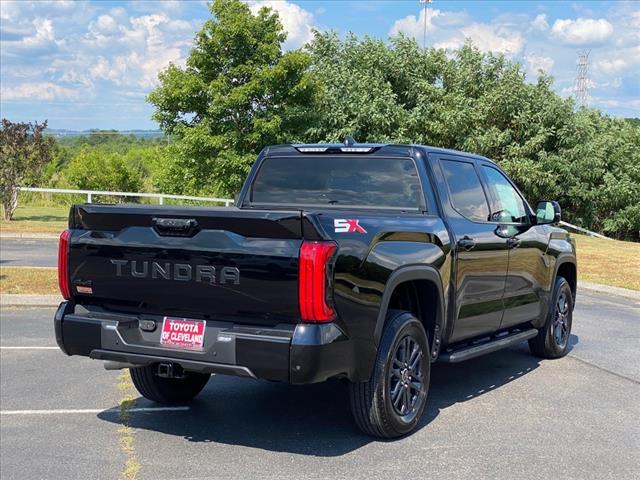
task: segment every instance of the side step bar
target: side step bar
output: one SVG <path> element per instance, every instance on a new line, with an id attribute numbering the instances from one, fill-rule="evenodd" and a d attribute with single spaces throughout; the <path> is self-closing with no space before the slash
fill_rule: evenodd
<path id="1" fill-rule="evenodd" d="M 447 350 L 439 356 L 439 362 L 456 363 L 464 361 L 505 348 L 524 341 L 534 337 L 538 334 L 538 330 L 532 328 L 525 330 L 520 330 L 500 336 L 491 338 L 481 343 L 473 343 L 457 348 Z"/>

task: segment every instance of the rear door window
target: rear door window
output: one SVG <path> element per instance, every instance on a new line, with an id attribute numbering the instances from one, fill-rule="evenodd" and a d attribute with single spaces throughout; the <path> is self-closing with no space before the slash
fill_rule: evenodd
<path id="1" fill-rule="evenodd" d="M 454 209 L 459 213 L 468 219 L 479 222 L 487 222 L 489 215 L 489 206 L 477 172 L 473 163 L 463 161 L 447 160 L 442 159 L 440 162 L 449 191 L 451 203 Z"/>
<path id="2" fill-rule="evenodd" d="M 390 158 L 366 156 L 327 156 L 273 157 L 265 158 L 252 185 L 251 202 L 255 205 L 275 205 L 356 207 L 389 208 L 403 210 L 424 210 L 424 198 L 416 166 L 411 158 Z"/>

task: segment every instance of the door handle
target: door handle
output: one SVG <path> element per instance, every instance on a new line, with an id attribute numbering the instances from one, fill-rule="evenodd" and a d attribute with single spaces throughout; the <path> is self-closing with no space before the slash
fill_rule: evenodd
<path id="1" fill-rule="evenodd" d="M 507 244 L 508 248 L 513 249 L 519 247 L 521 243 L 521 240 L 517 238 L 513 237 L 515 238 L 510 238 L 507 240 Z"/>
<path id="2" fill-rule="evenodd" d="M 467 236 L 465 236 L 457 242 L 458 247 L 464 249 L 465 251 L 469 251 L 475 248 L 476 243 L 473 239 Z"/>

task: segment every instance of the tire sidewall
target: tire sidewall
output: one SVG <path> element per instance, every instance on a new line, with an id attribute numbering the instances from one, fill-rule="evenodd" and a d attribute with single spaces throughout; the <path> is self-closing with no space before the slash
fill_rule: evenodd
<path id="1" fill-rule="evenodd" d="M 569 349 L 572 326 L 573 302 L 573 297 L 571 289 L 567 281 L 562 277 L 558 277 L 555 284 L 554 291 L 545 328 L 545 341 L 547 349 L 551 352 L 554 357 L 560 357 L 566 355 Z M 558 346 L 554 336 L 554 321 L 556 313 L 556 307 L 558 299 L 563 292 L 567 295 L 569 306 L 567 319 L 569 324 L 568 326 L 567 341 L 564 347 Z"/>
<path id="2" fill-rule="evenodd" d="M 430 352 L 428 338 L 423 326 L 420 321 L 407 311 L 397 315 L 389 324 L 389 331 L 392 335 L 383 335 L 382 347 L 384 351 L 380 351 L 384 356 L 383 368 L 379 371 L 377 395 L 378 401 L 382 403 L 383 410 L 391 428 L 401 435 L 412 431 L 422 416 L 426 403 L 430 380 Z M 390 380 L 389 372 L 392 365 L 394 354 L 398 345 L 406 336 L 411 336 L 420 346 L 423 352 L 422 363 L 423 382 L 425 389 L 421 396 L 421 400 L 416 413 L 409 422 L 405 421 L 395 410 L 391 402 L 389 384 Z"/>

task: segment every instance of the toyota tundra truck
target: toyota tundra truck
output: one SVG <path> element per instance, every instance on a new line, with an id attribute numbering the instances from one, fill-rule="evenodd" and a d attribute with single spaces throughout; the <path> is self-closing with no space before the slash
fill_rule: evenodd
<path id="1" fill-rule="evenodd" d="M 542 358 L 560 358 L 568 352 L 576 287 L 575 241 L 560 227 L 560 206 L 554 201 L 539 201 L 534 210 L 497 163 L 478 155 L 419 145 L 359 144 L 348 138 L 344 144 L 281 145 L 264 148 L 253 166 L 232 208 L 183 207 L 162 205 L 75 205 L 70 209 L 69 228 L 60 235 L 58 273 L 63 298 L 54 318 L 56 340 L 63 353 L 103 360 L 107 369 L 128 369 L 139 394 L 157 403 L 183 403 L 194 399 L 215 373 L 304 385 L 338 378 L 348 382 L 351 409 L 357 426 L 367 434 L 387 439 L 411 433 L 422 415 L 427 399 L 431 367 L 436 362 L 460 362 L 528 340 L 531 353 Z"/>

